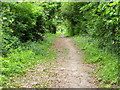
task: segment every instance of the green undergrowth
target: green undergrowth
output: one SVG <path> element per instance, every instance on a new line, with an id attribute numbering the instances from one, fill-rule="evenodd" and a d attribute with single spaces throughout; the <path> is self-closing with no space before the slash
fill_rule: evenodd
<path id="1" fill-rule="evenodd" d="M 100 87 L 104 87 L 108 88 L 114 86 L 112 85 L 117 86 L 118 82 L 118 60 L 117 55 L 113 54 L 115 53 L 110 53 L 110 51 L 108 50 L 103 49 L 99 48 L 99 44 L 98 46 L 99 41 L 96 40 L 98 39 L 94 40 L 93 39 L 86 36 L 76 36 L 72 38 L 74 39 L 74 40 L 77 45 L 80 49 L 81 50 L 85 53 L 85 56 L 83 60 L 86 62 L 84 63 L 97 63 L 97 65 L 98 71 L 96 73 L 98 77 L 98 80 L 102 82 L 100 83 L 102 83 Z"/>
<path id="2" fill-rule="evenodd" d="M 11 49 L 9 54 L 7 54 L 7 57 L 0 57 L 0 58 L 2 62 L 1 67 L 2 67 L 1 70 L 2 72 L 0 76 L 0 81 L 2 81 L 1 84 L 3 87 L 7 87 L 7 83 L 9 82 L 9 78 L 12 77 L 13 77 L 25 74 L 26 73 L 28 68 L 33 67 L 31 66 L 36 65 L 47 60 L 49 61 L 54 60 L 55 56 L 56 56 L 54 51 L 51 50 L 51 46 L 53 42 L 58 35 L 52 34 L 46 34 L 45 37 L 44 41 L 30 42 L 32 41 L 30 41 L 26 43 L 21 43 L 21 45 L 16 49 Z"/>

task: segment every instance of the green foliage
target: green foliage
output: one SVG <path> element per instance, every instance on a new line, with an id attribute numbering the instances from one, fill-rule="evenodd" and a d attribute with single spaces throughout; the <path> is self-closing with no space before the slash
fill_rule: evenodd
<path id="1" fill-rule="evenodd" d="M 74 35 L 80 35 L 78 34 L 84 35 L 84 34 L 88 36 L 99 40 L 99 47 L 105 49 L 105 48 L 110 49 L 111 49 L 111 52 L 118 52 L 118 46 L 120 38 L 119 37 L 120 30 L 119 29 L 120 27 L 119 22 L 120 24 L 119 16 L 120 6 L 120 2 L 118 1 L 114 1 L 116 2 L 101 2 L 81 3 L 73 3 L 71 2 L 67 3 L 63 3 L 61 8 L 61 12 L 63 16 L 65 19 L 64 21 L 68 20 L 68 24 L 71 24 L 69 25 L 68 26 L 68 31 L 69 35 L 73 36 Z M 72 29 L 69 29 L 70 28 Z"/>
<path id="2" fill-rule="evenodd" d="M 50 2 L 51 3 L 27 2 L 20 2 L 22 3 L 16 2 L 2 2 L 2 51 L 3 57 L 0 58 L 2 61 L 2 69 L 1 79 L 3 86 L 4 84 L 5 86 L 9 79 L 7 78 L 11 77 L 24 74 L 26 72 L 26 68 L 30 67 L 30 66 L 39 63 L 37 62 L 42 60 L 49 59 L 54 59 L 55 55 L 50 49 L 51 44 L 52 46 L 52 41 L 55 39 L 56 35 L 48 34 L 45 33 L 56 33 L 56 28 L 54 19 L 55 15 L 55 12 L 59 9 L 60 3 L 56 3 Z"/>
<path id="3" fill-rule="evenodd" d="M 35 27 L 36 19 L 37 16 L 32 7 L 33 5 L 35 8 L 35 4 L 27 3 L 27 2 L 25 3 L 2 3 L 3 21 L 3 35 L 7 34 L 6 33 L 12 36 L 15 36 L 20 39 L 20 42 L 21 40 L 23 42 L 31 39 L 35 36 L 31 33 L 35 31 L 33 28 Z M 38 15 L 40 14 L 37 11 Z"/>
<path id="4" fill-rule="evenodd" d="M 85 58 L 86 63 L 98 63 L 98 70 L 97 75 L 102 82 L 109 85 L 106 86 L 106 88 L 111 86 L 113 84 L 118 84 L 118 69 L 119 65 L 118 64 L 119 46 L 119 42 L 120 40 L 119 35 L 120 31 L 120 27 L 119 23 L 120 23 L 119 17 L 120 13 L 120 2 L 118 1 L 114 1 L 116 2 L 103 2 L 77 3 L 73 2 L 69 3 L 63 3 L 61 9 L 62 16 L 64 17 L 65 26 L 67 26 L 67 34 L 64 35 L 69 36 L 79 35 L 78 36 L 73 38 L 81 49 L 82 51 L 83 49 L 86 55 Z"/>
<path id="5" fill-rule="evenodd" d="M 57 15 L 55 14 L 58 12 L 60 5 L 60 3 L 57 3 L 52 2 L 48 3 L 44 3 L 42 6 L 44 7 L 44 13 L 45 27 L 43 28 L 46 28 L 46 31 L 54 34 L 56 33 L 56 30 L 57 24 L 54 23 L 56 23 L 55 19 Z"/>
<path id="6" fill-rule="evenodd" d="M 117 55 L 113 55 L 119 53 L 118 45 L 120 40 L 119 35 L 120 31 L 120 27 L 119 23 L 120 23 L 119 17 L 120 13 L 120 3 L 119 1 L 115 1 L 113 2 L 94 2 L 88 3 L 83 2 L 79 3 L 77 2 L 57 3 L 53 2 L 45 3 L 47 2 L 42 3 L 38 2 L 2 2 L 2 42 L 0 41 L 2 44 L 2 49 L 3 57 L 0 57 L 2 65 L 2 74 L 0 80 L 3 80 L 2 84 L 4 85 L 8 82 L 8 78 L 15 75 L 24 74 L 26 71 L 25 67 L 26 68 L 37 63 L 39 61 L 46 58 L 54 58 L 54 54 L 50 50 L 49 48 L 52 44 L 52 42 L 56 36 L 54 35 L 58 28 L 60 32 L 61 31 L 65 30 L 66 31 L 65 35 L 68 36 L 72 36 L 77 35 L 80 37 L 75 37 L 75 41 L 80 45 L 81 49 L 85 51 L 86 55 L 87 55 L 86 62 L 91 63 L 99 63 L 98 65 L 100 70 L 98 71 L 98 75 L 100 79 L 104 82 L 108 82 L 111 84 L 117 83 L 117 77 L 116 79 L 118 73 L 117 68 L 118 70 L 117 61 Z M 46 36 L 46 33 L 54 33 L 52 34 L 47 34 Z M 81 37 L 81 35 L 82 35 L 87 37 Z M 110 87 L 109 85 L 105 87 Z"/>
<path id="7" fill-rule="evenodd" d="M 43 40 L 44 34 L 50 32 L 55 34 L 56 32 L 56 27 L 53 22 L 53 18 L 55 17 L 55 11 L 56 13 L 59 7 L 59 3 L 41 3 L 33 2 L 35 3 L 29 2 L 25 2 L 19 3 L 15 2 L 9 3 L 11 2 L 2 2 L 2 24 L 3 22 L 2 31 L 2 40 L 3 48 L 2 46 L 3 52 L 3 54 L 6 54 L 9 50 L 11 48 L 17 48 L 21 42 L 26 42 L 30 40 L 32 41 Z"/>
<path id="8" fill-rule="evenodd" d="M 77 33 L 76 30 L 74 29 L 76 25 L 79 22 L 79 18 L 81 18 L 79 16 L 80 13 L 79 13 L 79 8 L 84 5 L 84 3 L 77 3 L 77 2 L 66 2 L 66 3 L 62 3 L 62 6 L 61 6 L 61 13 L 63 17 L 65 22 L 67 23 L 68 22 L 67 27 L 68 28 L 68 32 L 70 36 L 72 36 L 75 35 Z M 66 19 L 67 19 L 67 20 Z M 67 21 L 67 22 L 66 21 Z"/>
<path id="9" fill-rule="evenodd" d="M 15 77 L 17 75 L 21 75 L 25 73 L 26 73 L 26 68 L 27 68 L 31 66 L 39 63 L 40 61 L 53 59 L 55 58 L 55 54 L 54 52 L 50 50 L 50 45 L 51 47 L 53 40 L 58 36 L 56 35 L 50 34 L 46 34 L 45 37 L 46 37 L 45 41 L 31 42 L 30 41 L 26 43 L 21 43 L 21 45 L 16 49 L 10 49 L 10 52 L 12 53 L 7 54 L 7 57 L 3 58 L 2 57 L 0 58 L 2 61 L 1 67 L 2 67 L 1 69 L 2 73 L 0 77 L 2 81 L 2 85 L 5 86 L 6 86 L 7 82 L 8 84 L 9 77 Z"/>
<path id="10" fill-rule="evenodd" d="M 114 84 L 118 84 L 118 72 L 119 74 L 118 67 L 119 67 L 118 64 L 118 59 L 117 55 L 113 54 L 113 53 L 111 54 L 110 52 L 99 48 L 99 41 L 96 39 L 93 40 L 93 39 L 86 36 L 77 36 L 73 37 L 73 38 L 80 49 L 81 50 L 83 50 L 85 54 L 85 58 L 84 59 L 86 63 L 98 63 L 98 72 L 97 70 L 98 79 L 102 81 L 104 83 L 106 83 L 110 85 Z"/>

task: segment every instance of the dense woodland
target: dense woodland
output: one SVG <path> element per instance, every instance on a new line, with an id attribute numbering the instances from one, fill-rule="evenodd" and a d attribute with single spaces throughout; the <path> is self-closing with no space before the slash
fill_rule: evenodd
<path id="1" fill-rule="evenodd" d="M 1 2 L 2 6 L 2 19 L 1 17 L 2 25 L 1 23 L 2 29 L 2 39 L 1 43 L 2 47 L 0 52 L 2 52 L 2 56 L 1 54 L 0 58 L 2 60 L 2 64 L 1 68 L 2 72 L 1 75 L 0 75 L 3 87 L 7 87 L 11 86 L 6 84 L 9 82 L 9 77 L 13 77 L 17 75 L 21 75 L 25 73 L 27 68 L 37 63 L 38 59 L 46 59 L 46 57 L 48 57 L 52 59 L 54 56 L 54 52 L 52 52 L 49 48 L 56 37 L 58 37 L 58 32 L 64 33 L 66 37 L 73 37 L 79 46 L 79 40 L 81 37 L 81 40 L 86 39 L 87 45 L 82 48 L 84 51 L 88 53 L 88 55 L 94 56 L 96 57 L 92 59 L 91 63 L 98 63 L 98 66 L 99 70 L 97 74 L 100 80 L 104 83 L 108 83 L 111 85 L 118 85 L 118 77 L 119 73 L 118 71 L 119 65 L 118 61 L 120 33 L 120 1 L 115 2 L 60 2 L 42 2 L 44 3 L 38 2 Z M 92 50 L 89 49 L 92 47 Z"/>

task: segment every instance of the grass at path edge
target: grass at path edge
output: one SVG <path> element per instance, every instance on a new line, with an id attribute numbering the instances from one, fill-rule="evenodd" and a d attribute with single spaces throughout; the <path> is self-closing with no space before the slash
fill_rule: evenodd
<path id="1" fill-rule="evenodd" d="M 99 80 L 101 85 L 99 86 L 103 88 L 118 87 L 119 89 L 118 82 L 118 77 L 119 79 L 118 72 L 119 74 L 118 67 L 118 59 L 117 55 L 113 54 L 115 53 L 110 53 L 109 51 L 100 49 L 98 46 L 98 41 L 96 40 L 92 40 L 94 39 L 84 36 L 76 36 L 72 37 L 75 42 L 80 50 L 84 52 L 85 56 L 84 59 L 85 63 L 97 63 L 97 65 L 98 71 L 96 73 L 98 77 L 98 82 Z"/>
<path id="2" fill-rule="evenodd" d="M 1 86 L 5 88 L 11 87 L 10 86 L 6 84 L 10 82 L 10 77 L 16 77 L 20 75 L 22 75 L 26 73 L 28 68 L 32 68 L 33 65 L 36 65 L 41 63 L 45 61 L 49 61 L 54 60 L 56 56 L 54 52 L 54 51 L 51 50 L 51 45 L 52 47 L 53 41 L 60 35 L 56 34 L 57 35 L 53 34 L 46 34 L 45 37 L 44 41 L 32 42 L 30 41 L 26 43 L 22 43 L 21 46 L 20 46 L 16 49 L 11 49 L 11 53 L 8 54 L 7 57 L 3 58 L 5 57 L 0 57 L 1 61 L 2 61 L 1 64 L 1 74 L 0 76 Z"/>

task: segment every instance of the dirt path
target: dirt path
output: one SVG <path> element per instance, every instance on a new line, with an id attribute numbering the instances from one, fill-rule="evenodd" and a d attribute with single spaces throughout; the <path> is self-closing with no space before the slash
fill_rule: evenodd
<path id="1" fill-rule="evenodd" d="M 57 39 L 54 43 L 53 47 L 55 50 L 58 56 L 55 63 L 52 62 L 47 64 L 46 63 L 34 66 L 36 67 L 36 68 L 30 71 L 26 74 L 25 75 L 20 77 L 16 79 L 13 80 L 15 81 L 10 84 L 14 85 L 12 86 L 19 85 L 18 87 L 23 88 L 42 87 L 60 88 L 94 88 L 98 87 L 94 84 L 95 80 L 90 74 L 87 73 L 94 71 L 91 69 L 93 68 L 88 67 L 88 64 L 83 64 L 82 60 L 82 56 L 83 56 L 79 51 L 78 49 L 72 40 L 72 39 L 62 36 L 58 38 Z"/>
<path id="2" fill-rule="evenodd" d="M 72 39 L 64 37 L 65 36 L 62 36 L 58 38 L 54 44 L 54 48 L 58 49 L 57 50 L 58 56 L 57 60 L 57 64 L 56 68 L 53 68 L 53 72 L 56 73 L 56 78 L 55 76 L 51 85 L 53 86 L 51 87 L 62 88 L 93 88 L 98 87 L 93 83 L 95 82 L 93 78 L 92 78 L 90 74 L 87 73 L 94 71 L 91 69 L 93 68 L 88 67 L 88 65 L 87 64 L 83 64 L 82 61 L 82 53 L 80 53 L 78 49 L 72 40 Z"/>

